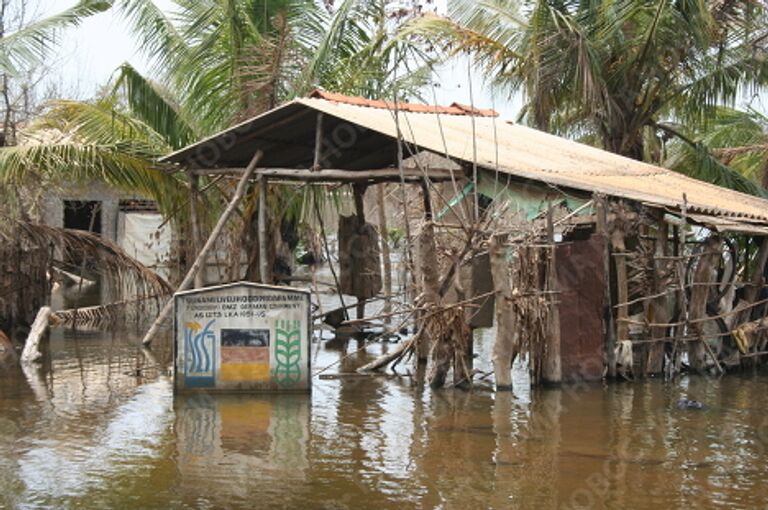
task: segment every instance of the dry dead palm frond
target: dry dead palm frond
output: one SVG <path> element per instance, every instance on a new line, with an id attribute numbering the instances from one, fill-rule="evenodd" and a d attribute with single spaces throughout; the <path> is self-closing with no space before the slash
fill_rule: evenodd
<path id="1" fill-rule="evenodd" d="M 41 224 L 0 217 L 0 222 L 6 226 L 0 230 L 0 240 L 6 243 L 18 243 L 24 248 L 36 248 L 48 254 L 48 260 L 40 261 L 45 267 L 63 265 L 63 260 L 57 258 L 56 253 L 64 258 L 68 256 L 84 257 L 104 280 L 115 284 L 114 287 L 128 292 L 132 290 L 139 295 L 166 295 L 172 293 L 173 289 L 167 281 L 156 273 L 131 257 L 115 244 L 96 235 L 85 231 L 57 228 Z"/>
<path id="2" fill-rule="evenodd" d="M 158 295 L 151 296 L 143 296 L 137 299 L 124 300 L 101 305 L 80 308 L 76 308 L 56 311 L 51 315 L 50 319 L 51 325 L 95 330 L 104 329 L 108 329 L 121 319 L 125 319 L 127 311 L 132 307 L 136 307 L 149 300 L 158 300 L 162 297 Z"/>

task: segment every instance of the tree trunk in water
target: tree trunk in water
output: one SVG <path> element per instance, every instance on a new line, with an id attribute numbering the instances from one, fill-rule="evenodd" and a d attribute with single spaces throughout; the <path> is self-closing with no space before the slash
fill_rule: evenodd
<path id="1" fill-rule="evenodd" d="M 365 215 L 364 198 L 367 187 L 364 185 L 355 184 L 353 187 L 353 191 L 356 214 L 358 224 L 357 227 L 357 233 L 362 235 L 362 230 L 366 222 Z M 365 300 L 358 296 L 356 296 L 358 300 L 356 311 L 357 319 L 362 319 L 365 314 Z"/>
<path id="2" fill-rule="evenodd" d="M 596 207 L 596 214 L 597 218 L 596 229 L 597 234 L 601 236 L 604 244 L 603 256 L 604 274 L 605 274 L 604 291 L 605 306 L 604 313 L 604 355 L 608 378 L 615 378 L 617 366 L 615 353 L 616 345 L 616 331 L 614 317 L 613 298 L 611 290 L 611 269 L 612 265 L 611 260 L 611 237 L 608 232 L 607 218 L 608 208 L 607 199 L 603 196 L 595 195 L 593 197 Z"/>
<path id="3" fill-rule="evenodd" d="M 667 323 L 671 319 L 668 309 L 668 296 L 664 295 L 653 299 L 648 306 L 647 318 L 650 323 Z M 647 355 L 646 374 L 658 374 L 663 371 L 664 351 L 664 342 L 649 344 Z M 659 215 L 657 225 L 658 230 L 655 245 L 655 252 L 657 256 L 668 256 L 668 227 L 663 219 L 663 215 Z M 664 273 L 664 263 L 656 257 L 653 263 L 654 286 L 653 291 L 655 295 L 663 292 L 669 282 L 660 280 Z M 667 327 L 651 327 L 651 339 L 663 339 L 667 333 Z"/>
<path id="4" fill-rule="evenodd" d="M 43 336 L 48 329 L 51 312 L 51 307 L 41 307 L 32 325 L 21 356 L 21 363 L 31 363 L 38 362 L 43 356 L 39 348 L 39 344 Z"/>
<path id="5" fill-rule="evenodd" d="M 496 322 L 497 332 L 493 350 L 493 365 L 497 390 L 512 390 L 511 366 L 517 349 L 517 338 L 516 323 L 511 301 L 512 289 L 508 269 L 508 263 L 506 259 L 506 251 L 503 240 L 500 236 L 494 235 L 490 241 L 490 258 L 491 270 L 496 298 Z"/>
<path id="6" fill-rule="evenodd" d="M 259 274 L 261 283 L 268 284 L 272 283 L 272 267 L 270 264 L 269 250 L 268 223 L 267 219 L 268 211 L 267 205 L 268 183 L 266 177 L 262 176 L 259 179 L 259 201 L 258 224 L 258 238 L 259 260 Z"/>

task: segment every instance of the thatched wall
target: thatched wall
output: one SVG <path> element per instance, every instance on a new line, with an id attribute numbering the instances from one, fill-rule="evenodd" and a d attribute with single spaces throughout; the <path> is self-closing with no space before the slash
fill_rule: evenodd
<path id="1" fill-rule="evenodd" d="M 4 242 L 0 247 L 0 328 L 13 338 L 20 329 L 25 329 L 32 323 L 39 308 L 47 303 L 49 296 L 49 286 L 46 274 L 48 267 L 49 255 L 46 250 L 39 247 L 23 246 L 26 243 L 18 242 Z"/>

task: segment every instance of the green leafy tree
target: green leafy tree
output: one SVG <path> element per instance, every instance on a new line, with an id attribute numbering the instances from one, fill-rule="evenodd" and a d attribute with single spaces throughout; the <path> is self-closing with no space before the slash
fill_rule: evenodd
<path id="1" fill-rule="evenodd" d="M 696 177 L 704 176 L 706 180 L 729 187 L 759 194 L 760 192 L 752 190 L 759 182 L 764 190 L 768 188 L 768 117 L 753 109 L 742 111 L 721 106 L 707 124 L 685 134 L 687 142 L 676 141 L 669 145 L 665 165 L 682 173 Z M 735 170 L 737 178 L 744 182 L 724 182 L 721 180 L 735 175 L 723 171 L 723 166 Z"/>

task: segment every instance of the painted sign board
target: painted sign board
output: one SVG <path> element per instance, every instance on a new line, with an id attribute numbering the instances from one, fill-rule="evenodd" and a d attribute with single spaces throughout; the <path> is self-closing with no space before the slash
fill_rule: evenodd
<path id="1" fill-rule="evenodd" d="M 174 331 L 175 359 L 174 384 L 177 392 L 192 391 L 224 392 L 241 391 L 309 391 L 311 382 L 310 371 L 310 292 L 292 288 L 240 282 L 176 293 L 174 297 L 175 319 Z"/>

